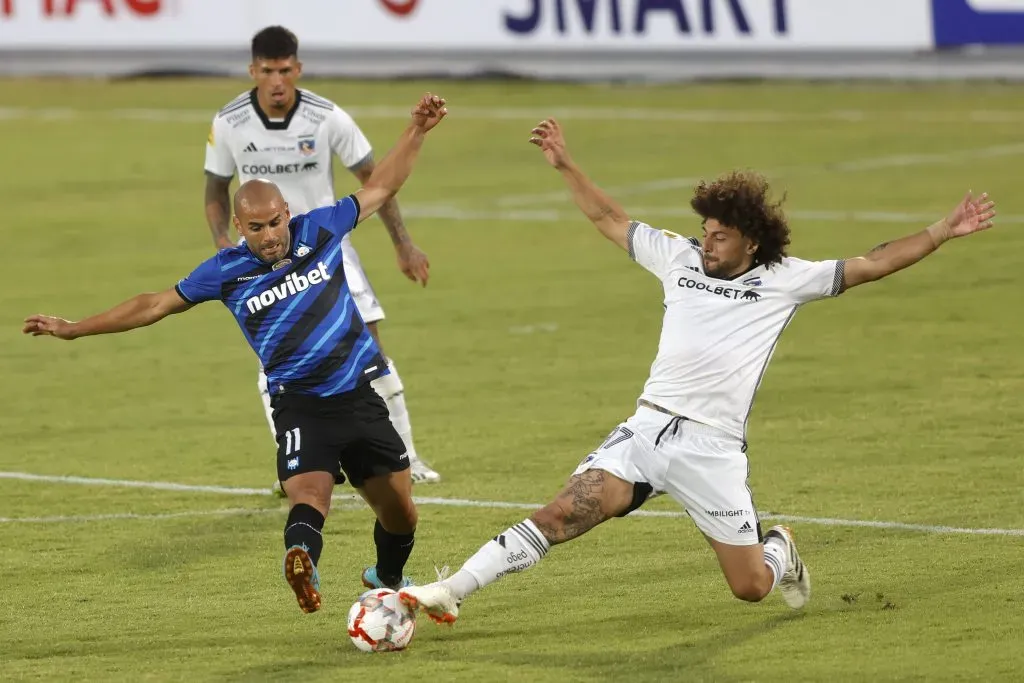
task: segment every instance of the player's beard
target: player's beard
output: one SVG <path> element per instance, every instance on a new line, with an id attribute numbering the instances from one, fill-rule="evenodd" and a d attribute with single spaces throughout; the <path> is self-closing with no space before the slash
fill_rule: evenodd
<path id="1" fill-rule="evenodd" d="M 710 261 L 705 255 L 704 260 L 704 269 L 707 276 L 714 278 L 721 278 L 722 262 L 716 259 Z"/>
<path id="2" fill-rule="evenodd" d="M 716 279 L 731 279 L 743 271 L 743 261 L 731 262 L 727 262 L 720 259 L 710 259 L 704 255 L 704 271 L 707 276 Z"/>
<path id="3" fill-rule="evenodd" d="M 272 250 L 265 247 L 260 250 L 260 258 L 271 265 L 288 256 L 289 248 L 288 239 L 286 238 L 275 245 Z"/>

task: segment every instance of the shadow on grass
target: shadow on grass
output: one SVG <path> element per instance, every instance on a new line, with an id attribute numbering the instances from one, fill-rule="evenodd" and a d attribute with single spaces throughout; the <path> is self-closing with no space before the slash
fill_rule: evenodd
<path id="1" fill-rule="evenodd" d="M 465 631 L 460 633 L 457 629 L 433 629 L 432 625 L 421 624 L 432 629 L 432 637 L 422 640 L 422 632 L 409 651 L 384 655 L 367 655 L 349 647 L 342 633 L 337 646 L 328 646 L 319 658 L 312 660 L 297 657 L 240 671 L 231 681 L 275 680 L 287 677 L 311 678 L 371 667 L 382 676 L 394 666 L 417 667 L 420 674 L 443 680 L 446 674 L 462 679 L 493 680 L 547 680 L 723 680 L 722 674 L 716 671 L 714 661 L 727 651 L 803 617 L 801 613 L 787 612 L 767 617 L 737 629 L 711 628 L 704 637 L 694 638 L 684 637 L 672 644 L 649 649 L 626 633 L 615 636 L 616 618 L 590 621 L 571 626 L 585 632 L 589 626 L 596 627 L 598 638 L 588 641 L 586 647 L 574 651 L 552 652 L 551 648 L 565 632 L 561 627 Z M 546 645 L 543 651 L 534 651 L 527 643 L 536 643 L 539 636 Z M 578 634 L 572 634 L 569 639 L 578 642 Z M 650 616 L 664 619 L 664 613 Z M 603 640 L 609 647 L 600 648 Z"/>

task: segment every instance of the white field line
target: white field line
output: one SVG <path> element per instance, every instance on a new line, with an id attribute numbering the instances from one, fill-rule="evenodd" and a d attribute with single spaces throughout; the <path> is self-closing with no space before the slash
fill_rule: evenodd
<path id="1" fill-rule="evenodd" d="M 858 527 L 910 531 L 937 534 L 1024 536 L 1024 529 L 974 528 L 868 520 L 855 520 L 788 515 L 769 512 L 758 512 L 760 519 L 839 527 Z M 11 479 L 28 481 L 96 486 L 140 488 L 247 496 L 258 495 L 269 495 L 269 489 L 262 489 L 196 485 L 128 480 L 104 479 L 70 476 L 42 475 L 20 472 L 0 472 L 0 479 Z M 260 510 L 244 511 L 233 508 L 201 513 L 169 513 L 165 515 L 135 515 L 131 514 L 61 517 L 13 518 L 0 518 L 0 522 L 35 522 L 90 521 L 94 519 L 157 519 L 208 514 L 255 514 L 281 511 Z M 535 503 L 529 503 L 415 496 L 414 501 L 420 505 L 497 509 L 534 510 L 542 506 Z M 629 515 L 639 517 L 684 518 L 688 514 L 678 511 L 651 511 L 639 510 Z M 359 501 L 359 496 L 352 494 L 336 494 L 333 498 L 348 501 Z M 345 508 L 357 507 L 361 505 L 344 505 Z"/>
<path id="2" fill-rule="evenodd" d="M 466 107 L 457 114 L 465 120 L 521 120 L 533 122 L 550 115 L 567 120 L 624 121 L 668 121 L 706 123 L 756 124 L 824 121 L 856 123 L 869 121 L 927 123 L 1024 123 L 1024 112 L 1008 110 L 977 110 L 957 112 L 843 110 L 809 113 L 764 110 L 687 110 L 599 107 L 590 108 L 554 107 L 549 109 Z M 853 172 L 941 164 L 1024 154 L 1024 145 L 1018 144 L 942 153 L 901 154 L 841 162 L 790 166 L 764 171 L 768 176 L 780 176 L 811 172 Z M 194 123 L 211 121 L 213 110 L 143 108 L 129 109 L 85 110 L 70 108 L 30 108 L 0 107 L 0 122 L 36 119 L 50 122 L 97 118 L 165 123 Z M 700 181 L 701 177 L 672 177 L 605 189 L 614 196 L 621 197 L 677 189 L 687 189 Z M 497 201 L 501 207 L 530 206 L 540 203 L 565 201 L 568 195 L 564 191 L 506 196 Z M 352 116 L 368 119 L 406 118 L 409 114 L 407 108 L 390 106 L 347 107 Z"/>
<path id="3" fill-rule="evenodd" d="M 508 328 L 508 332 L 511 334 L 526 335 L 538 333 L 553 333 L 558 331 L 559 327 L 557 323 L 551 322 L 543 322 L 529 325 L 513 326 Z"/>
<path id="4" fill-rule="evenodd" d="M 199 492 L 229 495 L 265 495 L 269 493 L 269 488 L 262 489 L 195 485 L 164 482 L 125 480 L 70 476 L 41 475 L 21 472 L 0 472 L 0 479 L 11 479 L 55 483 L 77 484 L 93 486 L 102 486 L 126 488 L 138 488 L 190 492 Z"/>
<path id="5" fill-rule="evenodd" d="M 694 176 L 690 177 L 683 176 L 659 179 L 626 185 L 603 187 L 604 192 L 615 199 L 641 194 L 651 193 L 668 190 L 683 189 L 689 190 L 704 178 Z M 571 195 L 566 191 L 560 190 L 551 192 L 508 195 L 498 198 L 496 202 L 497 206 L 507 209 L 518 207 L 532 207 L 540 204 L 562 202 L 571 202 Z"/>
<path id="6" fill-rule="evenodd" d="M 215 510 L 195 511 L 186 511 L 171 513 L 144 514 L 140 513 L 120 513 L 85 515 L 27 517 L 0 517 L 0 524 L 31 523 L 41 524 L 54 523 L 75 523 L 118 520 L 160 520 L 212 516 L 246 516 L 267 514 L 272 513 L 281 515 L 281 510 L 275 509 L 228 508 Z"/>
<path id="7" fill-rule="evenodd" d="M 251 508 L 229 508 L 210 510 L 201 510 L 183 511 L 171 513 L 113 513 L 86 515 L 49 516 L 27 517 L 0 517 L 0 524 L 27 524 L 74 523 L 128 520 L 159 520 L 202 517 L 254 516 L 271 514 L 284 515 L 284 508 L 280 507 L 275 509 Z M 361 509 L 366 506 L 360 502 L 336 505 L 331 509 Z"/>
<path id="8" fill-rule="evenodd" d="M 491 220 L 533 222 L 554 222 L 562 220 L 571 213 L 557 209 L 533 210 L 519 209 L 507 210 L 503 209 L 487 210 L 464 209 L 451 205 L 403 205 L 402 214 L 417 218 L 432 218 L 462 221 L 484 221 Z M 567 194 L 564 199 L 571 202 Z"/>
<path id="9" fill-rule="evenodd" d="M 576 219 L 583 220 L 583 216 L 573 209 L 528 211 L 522 210 L 485 210 L 463 209 L 446 206 L 436 206 L 422 207 L 413 205 L 403 208 L 403 214 L 413 218 L 430 218 L 454 221 L 499 222 L 507 221 L 526 222 L 557 222 Z M 884 211 L 800 210 L 786 211 L 789 219 L 810 222 L 879 223 L 899 224 L 910 223 L 930 224 L 942 215 L 942 211 L 933 213 Z M 649 217 L 688 218 L 696 219 L 694 212 L 688 206 L 676 207 L 660 207 L 628 206 L 629 214 L 642 220 Z M 1024 224 L 1024 215 L 999 215 L 996 219 L 997 224 Z"/>
<path id="10" fill-rule="evenodd" d="M 1006 144 L 986 147 L 937 153 L 908 153 L 842 161 L 784 166 L 762 171 L 767 177 L 786 177 L 806 174 L 847 173 L 919 166 L 928 166 L 1024 155 L 1024 144 Z M 624 185 L 603 188 L 609 195 L 618 199 L 625 197 L 662 191 L 683 189 L 687 190 L 708 177 L 684 176 L 657 179 Z M 497 205 L 504 208 L 521 207 L 533 207 L 538 204 L 570 200 L 570 195 L 563 191 L 503 196 L 496 201 Z"/>
<path id="11" fill-rule="evenodd" d="M 908 110 L 900 111 L 874 110 L 836 110 L 817 112 L 805 112 L 770 110 L 637 108 L 629 107 L 479 107 L 454 105 L 451 116 L 466 120 L 537 122 L 544 118 L 553 117 L 565 120 L 647 122 L 671 122 L 705 124 L 753 124 L 829 122 L 851 124 L 870 122 L 897 122 L 931 124 L 984 123 L 1024 123 L 1024 112 L 1012 110 L 972 110 L 945 112 Z M 123 120 L 164 123 L 208 123 L 216 113 L 214 109 L 132 108 L 100 109 L 1 107 L 0 120 L 20 120 L 67 121 L 85 118 Z M 409 114 L 409 107 L 384 105 L 356 106 L 344 106 L 353 117 L 363 119 L 405 119 Z"/>

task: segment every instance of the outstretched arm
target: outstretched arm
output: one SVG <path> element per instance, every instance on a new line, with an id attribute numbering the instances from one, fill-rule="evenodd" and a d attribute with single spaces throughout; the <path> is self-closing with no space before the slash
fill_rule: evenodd
<path id="1" fill-rule="evenodd" d="M 909 236 L 879 245 L 864 256 L 846 260 L 844 264 L 843 287 L 847 289 L 883 278 L 918 262 L 936 250 L 949 239 L 966 236 L 992 227 L 995 203 L 989 200 L 986 193 L 976 199 L 970 192 L 949 216 L 935 223 L 924 230 Z"/>
<path id="2" fill-rule="evenodd" d="M 378 164 L 362 188 L 355 193 L 360 206 L 360 213 L 357 222 L 361 222 L 375 213 L 396 194 L 410 175 L 414 164 L 427 133 L 437 125 L 447 114 L 444 99 L 427 93 L 413 110 L 411 122 L 388 155 Z"/>
<path id="3" fill-rule="evenodd" d="M 560 126 L 555 119 L 549 118 L 539 123 L 532 131 L 531 143 L 540 147 L 549 163 L 562 174 L 578 207 L 603 235 L 624 250 L 629 250 L 627 237 L 630 220 L 624 209 L 594 184 L 574 162 L 568 152 Z"/>
<path id="4" fill-rule="evenodd" d="M 143 293 L 124 302 L 105 312 L 74 322 L 52 316 L 34 315 L 26 319 L 23 329 L 24 334 L 53 336 L 61 339 L 70 340 L 85 336 L 123 332 L 153 324 L 172 314 L 181 313 L 191 308 L 193 304 L 186 302 L 174 288 L 156 293 Z"/>

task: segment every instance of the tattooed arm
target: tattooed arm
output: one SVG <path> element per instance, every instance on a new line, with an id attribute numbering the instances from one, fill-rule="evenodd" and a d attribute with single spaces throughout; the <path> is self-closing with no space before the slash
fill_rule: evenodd
<path id="1" fill-rule="evenodd" d="M 384 224 L 393 243 L 396 248 L 404 244 L 410 244 L 412 241 L 405 227 L 396 197 L 390 197 L 376 212 Z M 366 158 L 358 165 L 350 169 L 352 173 L 363 185 L 369 180 L 377 166 L 372 156 Z"/>
<path id="2" fill-rule="evenodd" d="M 846 289 L 883 278 L 918 262 L 935 251 L 946 241 L 992 227 L 992 219 L 995 215 L 994 202 L 989 201 L 986 193 L 975 199 L 969 194 L 950 215 L 915 234 L 878 245 L 864 256 L 845 260 L 842 287 Z"/>
<path id="3" fill-rule="evenodd" d="M 429 278 L 429 259 L 413 242 L 405 227 L 397 199 L 393 196 L 379 208 L 377 213 L 383 222 L 396 251 L 396 257 L 400 270 L 411 280 L 421 282 L 425 287 Z M 376 165 L 372 155 L 350 170 L 362 183 L 366 183 L 372 175 Z"/>
<path id="4" fill-rule="evenodd" d="M 232 179 L 206 172 L 205 203 L 205 213 L 216 249 L 230 248 L 234 246 L 229 234 L 231 218 L 230 195 L 229 190 Z"/>

